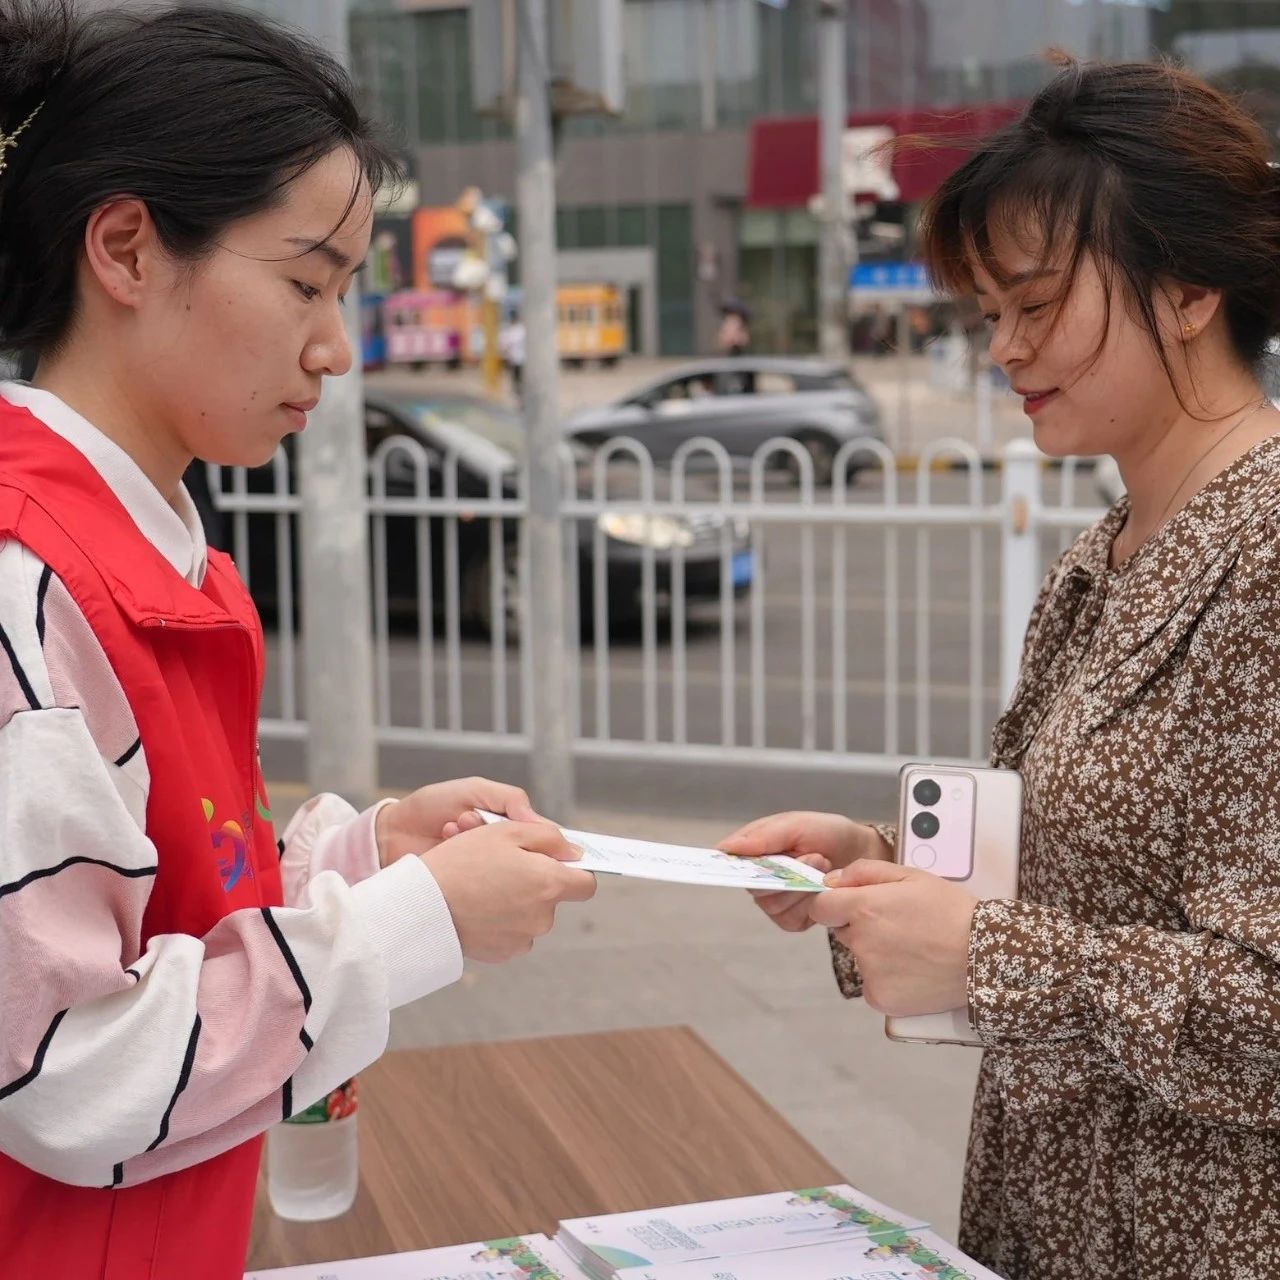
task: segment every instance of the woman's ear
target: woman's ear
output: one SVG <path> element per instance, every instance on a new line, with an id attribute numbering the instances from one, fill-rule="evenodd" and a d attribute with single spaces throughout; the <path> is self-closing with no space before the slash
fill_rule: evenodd
<path id="1" fill-rule="evenodd" d="M 86 224 L 84 243 L 87 267 L 100 288 L 111 300 L 124 307 L 136 309 L 157 282 L 157 269 L 162 259 L 155 226 L 145 203 L 137 198 L 124 198 L 101 206 L 91 214 Z"/>
<path id="2" fill-rule="evenodd" d="M 1190 342 L 1207 329 L 1221 309 L 1223 294 L 1219 288 L 1173 281 L 1166 284 L 1162 291 L 1168 306 L 1168 315 L 1163 317 L 1174 341 Z"/>

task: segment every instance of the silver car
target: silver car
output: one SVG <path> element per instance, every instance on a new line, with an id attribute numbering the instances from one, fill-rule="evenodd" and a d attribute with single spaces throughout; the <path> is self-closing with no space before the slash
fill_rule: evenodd
<path id="1" fill-rule="evenodd" d="M 817 484 L 830 483 L 837 451 L 848 441 L 862 437 L 882 438 L 880 411 L 876 403 L 845 367 L 815 359 L 745 356 L 686 365 L 608 405 L 575 414 L 566 425 L 566 432 L 578 442 L 595 448 L 614 437 L 630 435 L 642 443 L 657 463 L 668 463 L 682 443 L 698 435 L 717 440 L 735 460 L 749 459 L 767 439 L 782 436 L 797 440 L 809 454 Z M 873 461 L 868 455 L 855 452 L 850 459 L 850 471 Z M 800 470 L 794 458 L 780 450 L 774 462 Z"/>

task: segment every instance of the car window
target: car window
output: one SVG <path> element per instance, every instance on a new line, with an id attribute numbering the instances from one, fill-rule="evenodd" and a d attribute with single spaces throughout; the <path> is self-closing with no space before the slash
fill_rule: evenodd
<path id="1" fill-rule="evenodd" d="M 442 421 L 461 427 L 518 458 L 523 456 L 526 436 L 523 421 L 519 415 L 500 406 L 462 399 L 442 398 L 422 401 L 418 406 L 420 415 L 426 415 L 435 427 Z"/>
<path id="2" fill-rule="evenodd" d="M 844 372 L 837 371 L 818 375 L 800 375 L 795 380 L 797 391 L 845 391 L 854 389 L 855 383 L 851 376 Z"/>
<path id="3" fill-rule="evenodd" d="M 796 392 L 796 380 L 792 375 L 775 371 L 763 370 L 757 373 L 755 379 L 755 392 L 760 395 L 781 395 Z"/>

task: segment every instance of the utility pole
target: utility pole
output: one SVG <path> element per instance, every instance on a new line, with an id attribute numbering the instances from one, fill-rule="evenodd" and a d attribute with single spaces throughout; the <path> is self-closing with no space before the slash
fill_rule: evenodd
<path id="1" fill-rule="evenodd" d="M 326 379 L 322 399 L 297 442 L 300 519 L 301 614 L 305 651 L 303 683 L 304 712 L 308 723 L 307 763 L 311 791 L 335 790 L 360 808 L 374 800 L 377 788 L 377 753 L 374 726 L 367 485 L 359 296 L 353 284 L 344 307 L 353 365 L 347 374 Z M 259 0 L 258 9 L 306 31 L 348 67 L 350 62 L 347 0 Z"/>
<path id="2" fill-rule="evenodd" d="M 518 14 L 516 40 L 518 47 L 515 123 L 518 163 L 517 190 L 520 229 L 526 352 L 523 395 L 527 435 L 527 562 L 530 573 L 529 610 L 522 639 L 531 649 L 528 670 L 532 673 L 531 792 L 538 809 L 559 822 L 571 821 L 574 805 L 562 525 L 558 366 L 556 342 L 556 267 L 554 158 L 549 93 L 549 33 L 547 0 L 515 0 Z"/>
<path id="3" fill-rule="evenodd" d="M 824 359 L 843 364 L 848 360 L 847 324 L 846 319 L 850 256 L 856 256 L 856 238 L 852 255 L 846 255 L 847 223 L 847 197 L 844 180 L 843 143 L 847 120 L 846 53 L 846 0 L 818 0 L 818 21 L 816 25 L 819 60 L 821 210 L 819 254 L 819 288 L 820 350 Z"/>

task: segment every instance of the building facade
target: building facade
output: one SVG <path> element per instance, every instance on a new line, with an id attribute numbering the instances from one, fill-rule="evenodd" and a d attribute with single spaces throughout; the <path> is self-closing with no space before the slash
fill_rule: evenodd
<path id="1" fill-rule="evenodd" d="M 658 355 L 711 350 L 721 301 L 735 295 L 753 307 L 756 346 L 785 351 L 811 350 L 816 342 L 817 225 L 808 208 L 817 176 L 816 0 L 792 0 L 781 9 L 752 0 L 625 0 L 626 107 L 620 118 L 572 118 L 562 125 L 557 168 L 559 268 L 562 280 L 614 282 L 627 291 L 634 347 Z M 1115 60 L 1171 55 L 1243 95 L 1274 135 L 1280 126 L 1280 0 L 848 0 L 848 96 L 853 125 L 919 133 L 944 120 L 950 133 L 995 127 L 1051 75 L 1048 49 Z M 350 29 L 353 70 L 372 108 L 397 130 L 423 205 L 450 205 L 469 184 L 513 202 L 516 152 L 506 123 L 476 112 L 471 91 L 467 4 L 458 0 L 354 0 Z M 909 257 L 914 212 L 946 166 L 907 175 L 901 196 L 865 220 L 884 234 L 860 245 L 865 256 Z"/>

